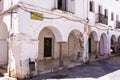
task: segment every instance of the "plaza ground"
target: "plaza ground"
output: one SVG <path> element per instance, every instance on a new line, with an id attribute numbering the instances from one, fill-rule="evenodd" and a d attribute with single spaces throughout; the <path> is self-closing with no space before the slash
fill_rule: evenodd
<path id="1" fill-rule="evenodd" d="M 50 73 L 40 75 L 32 77 L 31 79 L 29 78 L 30 79 L 25 79 L 23 80 L 34 80 L 49 79 L 68 79 L 75 80 L 73 79 L 84 80 L 120 80 L 120 55 L 116 55 L 118 56 L 114 56 L 112 57 L 99 60 L 90 62 L 91 63 L 79 65 L 71 68 L 67 68 L 62 70 Z"/>

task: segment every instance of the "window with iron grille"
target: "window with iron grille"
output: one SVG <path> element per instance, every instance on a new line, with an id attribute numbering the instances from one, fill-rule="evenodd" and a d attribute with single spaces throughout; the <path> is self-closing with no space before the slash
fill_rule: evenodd
<path id="1" fill-rule="evenodd" d="M 116 21 L 119 21 L 119 15 L 116 15 Z"/>
<path id="2" fill-rule="evenodd" d="M 66 11 L 67 10 L 66 1 L 67 0 L 58 0 L 58 9 Z"/>
<path id="3" fill-rule="evenodd" d="M 111 16 L 111 20 L 114 20 L 114 13 L 112 11 Z"/>
<path id="4" fill-rule="evenodd" d="M 102 14 L 102 8 L 99 4 L 98 9 L 98 13 L 101 14 Z"/>
<path id="5" fill-rule="evenodd" d="M 109 16 L 108 15 L 108 11 L 109 10 L 105 9 L 105 17 Z"/>
<path id="6" fill-rule="evenodd" d="M 94 2 L 92 1 L 89 2 L 89 7 L 90 11 L 94 12 Z"/>

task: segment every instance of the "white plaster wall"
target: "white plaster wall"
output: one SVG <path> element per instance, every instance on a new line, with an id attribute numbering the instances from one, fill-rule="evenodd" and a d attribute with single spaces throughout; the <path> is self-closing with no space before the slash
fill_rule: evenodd
<path id="1" fill-rule="evenodd" d="M 18 9 L 20 10 L 18 14 L 19 14 L 19 27 L 20 25 L 19 30 L 20 32 L 25 34 L 29 34 L 31 37 L 32 38 L 37 39 L 40 32 L 44 27 L 48 26 L 52 26 L 51 29 L 52 27 L 57 29 L 59 32 L 57 33 L 61 32 L 60 33 L 62 37 L 62 40 L 66 41 L 68 40 L 68 36 L 71 31 L 75 29 L 77 29 L 81 31 L 79 32 L 83 32 L 84 28 L 84 25 L 78 22 L 68 21 L 70 20 L 64 19 L 55 19 L 51 20 L 45 19 L 43 21 L 35 20 L 30 19 L 30 13 L 26 12 L 22 11 L 24 10 Z M 51 17 L 50 13 L 49 15 L 47 15 L 45 12 L 45 17 L 46 15 L 49 17 Z M 25 17 L 20 17 L 23 16 Z"/>
<path id="2" fill-rule="evenodd" d="M 75 15 L 81 18 L 84 18 L 85 19 L 87 15 L 87 11 L 86 9 L 87 7 L 87 3 L 86 5 L 87 1 L 88 0 L 75 0 L 73 1 L 69 0 L 67 1 L 68 3 L 67 8 L 68 6 L 68 11 L 73 12 L 75 12 Z M 43 1 L 39 0 L 35 1 L 31 0 L 27 1 L 29 0 L 20 0 L 20 2 L 27 3 L 27 4 L 31 4 L 33 6 L 37 6 L 39 8 L 43 8 L 49 10 L 53 10 L 51 9 L 57 8 L 57 0 L 45 0 Z M 75 2 L 75 6 L 74 4 Z"/>
<path id="3" fill-rule="evenodd" d="M 3 18 L 3 20 L 5 23 L 9 32 L 12 33 L 18 33 L 18 14 L 17 13 L 13 13 L 12 16 L 12 21 L 11 18 L 11 14 L 5 15 Z M 12 22 L 12 25 L 11 24 Z M 12 30 L 11 28 L 12 27 Z"/>
<path id="4" fill-rule="evenodd" d="M 19 0 L 2 0 L 4 3 L 4 10 L 5 10 L 18 3 Z"/>
<path id="5" fill-rule="evenodd" d="M 34 1 L 32 0 L 20 0 L 20 2 L 22 2 L 32 5 L 37 6 L 39 9 L 39 7 L 42 8 L 49 10 L 53 9 L 54 7 L 55 9 L 56 2 L 55 4 L 55 0 L 43 0 L 45 1 L 39 0 Z"/>
<path id="6" fill-rule="evenodd" d="M 75 30 L 75 29 L 80 31 L 80 32 L 84 33 L 84 25 L 79 22 L 75 22 L 68 20 L 64 18 L 56 19 L 44 19 L 43 21 L 35 20 L 30 19 L 30 13 L 26 12 L 23 10 L 19 9 L 18 11 L 19 25 L 18 23 L 19 28 L 19 32 L 29 36 L 32 39 L 38 40 L 39 34 L 43 29 L 44 28 L 48 26 L 49 26 L 50 30 L 53 32 L 56 39 L 56 42 L 68 42 L 68 38 L 71 31 Z M 22 44 L 22 51 L 21 53 L 23 57 L 23 61 L 28 59 L 30 57 L 34 60 L 36 55 L 38 54 L 38 44 L 33 44 L 29 42 L 25 43 Z M 75 0 L 75 15 L 78 17 L 82 18 L 86 18 L 86 16 L 88 16 L 86 11 L 86 7 L 84 6 L 88 6 L 86 4 L 87 0 Z M 44 8 L 48 10 L 50 10 L 55 7 L 54 3 L 56 3 L 52 0 L 53 1 L 48 0 L 40 1 L 42 0 L 37 1 L 29 0 L 31 1 L 25 0 L 20 0 L 26 3 L 31 4 L 37 6 L 38 11 L 39 9 L 39 7 Z M 102 33 L 106 33 L 108 31 L 103 31 L 98 29 L 98 28 L 94 27 L 94 29 L 92 26 L 92 30 L 97 32 L 97 34 L 98 38 L 94 40 L 99 41 L 100 41 L 100 37 Z M 104 1 L 102 0 L 103 1 L 96 0 L 96 1 L 98 5 L 96 5 L 95 10 L 97 11 L 96 7 L 97 8 L 99 4 L 104 5 L 103 8 L 103 9 L 107 7 L 108 9 L 108 5 L 103 4 L 108 2 L 105 2 L 109 0 Z M 43 13 L 46 18 L 46 16 L 49 17 L 60 17 L 54 15 L 41 12 L 39 13 Z M 60 46 L 57 43 L 55 47 L 57 47 L 55 50 L 56 55 L 54 55 L 54 57 L 58 57 L 58 50 L 60 48 L 56 46 Z M 94 15 L 96 15 L 91 13 L 90 15 L 89 15 L 91 19 L 93 19 L 91 22 L 93 25 L 94 19 Z M 63 53 L 65 54 L 68 54 L 68 53 L 66 48 L 64 51 L 63 49 Z M 25 62 L 25 64 L 24 64 L 27 69 L 28 64 L 27 66 L 27 63 L 29 62 Z M 72 45 L 74 44 L 70 44 L 70 48 L 74 47 Z M 43 34 L 45 35 L 43 36 L 47 36 L 47 32 Z M 85 37 L 85 41 L 87 40 L 86 38 L 86 34 L 83 36 Z M 86 47 L 86 46 L 87 41 L 85 44 L 84 42 L 84 47 Z M 57 37 L 59 34 L 60 38 L 58 38 Z M 39 54 L 39 58 L 43 59 L 42 58 L 42 56 L 41 58 Z M 111 11 L 116 11 L 112 9 L 111 9 Z M 65 43 L 65 45 L 69 45 L 66 43 Z M 72 40 L 69 42 L 72 43 Z M 84 53 L 86 52 L 88 51 L 84 51 Z M 84 57 L 85 57 L 87 53 L 86 53 Z M 72 52 L 70 51 L 71 52 L 70 54 L 72 54 Z M 111 5 L 110 3 L 109 7 Z M 87 50 L 87 48 L 84 49 Z M 101 26 L 98 27 L 100 28 Z M 63 48 L 64 50 L 64 45 Z M 108 12 L 109 14 L 109 11 Z M 116 32 L 115 33 L 116 35 Z"/>
<path id="7" fill-rule="evenodd" d="M 120 13 L 119 15 L 120 11 L 119 9 L 120 5 L 120 2 L 115 0 L 110 0 L 112 1 L 106 0 L 93 0 L 95 3 L 95 13 L 92 14 L 94 14 L 98 13 L 98 6 L 101 5 L 102 7 L 102 14 L 106 13 L 104 11 L 106 8 L 108 11 L 108 25 L 112 26 L 114 29 L 115 27 L 116 15 L 118 14 L 120 18 Z M 114 22 L 112 21 L 111 20 L 111 12 L 114 12 Z M 89 17 L 90 21 L 93 22 L 94 18 Z M 89 12 L 89 15 L 91 15 L 91 12 Z M 111 7 L 111 5 L 112 5 L 112 6 Z M 91 21 L 91 19 L 92 19 L 92 20 Z"/>
<path id="8" fill-rule="evenodd" d="M 75 10 L 75 0 L 67 0 L 67 9 L 69 12 L 73 12 L 74 14 Z"/>
<path id="9" fill-rule="evenodd" d="M 90 25 L 94 25 L 95 23 L 96 18 L 96 14 L 92 13 L 94 12 L 89 12 L 88 16 L 89 22 Z"/>
<path id="10" fill-rule="evenodd" d="M 83 25 L 77 22 L 68 21 L 65 19 L 54 20 L 50 21 L 50 20 L 39 21 L 35 20 L 31 20 L 29 15 L 31 14 L 25 12 L 22 10 L 20 10 L 19 17 L 19 24 L 20 28 L 19 26 L 19 32 L 22 33 L 29 35 L 32 39 L 37 39 L 39 34 L 43 28 L 47 27 L 45 26 L 50 26 L 55 27 L 61 32 L 63 42 L 64 41 L 68 41 L 68 37 L 71 31 L 75 29 L 79 30 L 79 31 L 83 32 L 84 27 L 83 26 Z M 44 26 L 41 26 L 42 23 L 46 23 L 46 25 Z M 57 24 L 59 26 L 54 26 L 53 24 Z M 20 17 L 23 16 L 22 13 L 23 15 L 24 13 L 24 17 Z M 56 52 L 58 51 L 57 49 Z M 57 34 L 56 32 L 55 34 Z"/>
<path id="11" fill-rule="evenodd" d="M 25 10 L 18 9 L 18 32 L 25 35 L 31 39 L 37 40 L 39 39 L 39 35 L 45 27 L 48 27 L 52 32 L 52 34 L 49 34 L 50 35 L 52 35 L 52 38 L 54 33 L 54 37 L 57 38 L 55 42 L 67 42 L 68 40 L 69 35 L 71 31 L 75 30 L 79 30 L 80 32 L 84 32 L 84 25 L 78 22 L 69 21 L 69 20 L 61 18 L 62 19 L 51 19 L 53 20 L 46 19 L 42 20 L 44 21 L 34 20 L 30 19 L 30 13 L 23 11 Z M 26 69 L 28 66 L 28 60 L 30 57 L 33 61 L 38 58 L 39 59 L 43 59 L 43 55 L 43 51 L 41 51 L 42 54 L 38 55 L 38 51 L 39 51 L 38 47 L 39 43 L 37 43 L 35 44 L 26 40 L 24 41 L 26 42 L 22 42 L 21 49 L 22 47 L 22 50 L 20 54 L 22 55 L 23 63 L 24 61 L 23 66 L 23 71 L 24 71 L 26 72 L 22 74 L 26 75 L 28 73 L 28 69 Z M 59 44 L 57 43 L 55 43 L 54 50 L 54 58 L 60 57 L 59 56 Z M 51 17 L 51 16 L 53 17 L 57 17 L 59 16 L 55 16 L 50 14 L 44 13 L 44 16 Z M 45 35 L 43 35 L 40 37 L 47 36 L 48 36 L 48 32 L 48 31 L 41 33 Z M 68 52 L 63 53 L 66 54 L 68 54 Z M 44 43 L 40 43 L 40 45 L 42 44 Z M 67 51 L 67 50 L 68 49 L 64 50 Z M 61 40 L 60 38 L 61 36 Z M 72 44 L 71 45 L 72 47 Z"/>
<path id="12" fill-rule="evenodd" d="M 84 11 L 83 13 L 84 9 L 84 0 L 76 0 L 75 3 L 75 15 L 81 18 L 84 18 Z"/>

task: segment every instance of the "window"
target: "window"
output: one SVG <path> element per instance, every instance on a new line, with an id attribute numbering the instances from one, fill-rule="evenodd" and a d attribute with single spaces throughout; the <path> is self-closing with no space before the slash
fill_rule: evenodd
<path id="1" fill-rule="evenodd" d="M 108 15 L 108 11 L 109 10 L 105 9 L 105 17 L 109 16 Z"/>
<path id="2" fill-rule="evenodd" d="M 89 4 L 90 6 L 90 11 L 94 12 L 94 2 L 92 1 L 91 0 Z"/>
<path id="3" fill-rule="evenodd" d="M 119 21 L 119 15 L 116 15 L 116 21 Z"/>
<path id="4" fill-rule="evenodd" d="M 58 9 L 66 11 L 66 0 L 58 0 Z"/>
<path id="5" fill-rule="evenodd" d="M 62 0 L 58 0 L 58 9 L 60 9 L 61 11 L 62 7 Z"/>
<path id="6" fill-rule="evenodd" d="M 114 13 L 112 11 L 111 16 L 111 20 L 114 20 Z"/>
<path id="7" fill-rule="evenodd" d="M 102 7 L 99 5 L 98 9 L 98 13 L 101 14 L 102 14 Z"/>

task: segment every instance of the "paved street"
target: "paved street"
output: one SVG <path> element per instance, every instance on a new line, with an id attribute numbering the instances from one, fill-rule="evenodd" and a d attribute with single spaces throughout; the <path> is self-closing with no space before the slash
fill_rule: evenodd
<path id="1" fill-rule="evenodd" d="M 63 70 L 51 73 L 44 74 L 42 75 L 36 76 L 30 79 L 24 79 L 27 80 L 34 80 L 49 79 L 71 79 L 86 80 L 120 80 L 120 56 L 117 56 L 109 58 L 96 61 L 92 62 L 88 63 L 90 64 L 85 64 L 81 65 L 71 68 L 67 69 L 63 69 Z"/>

